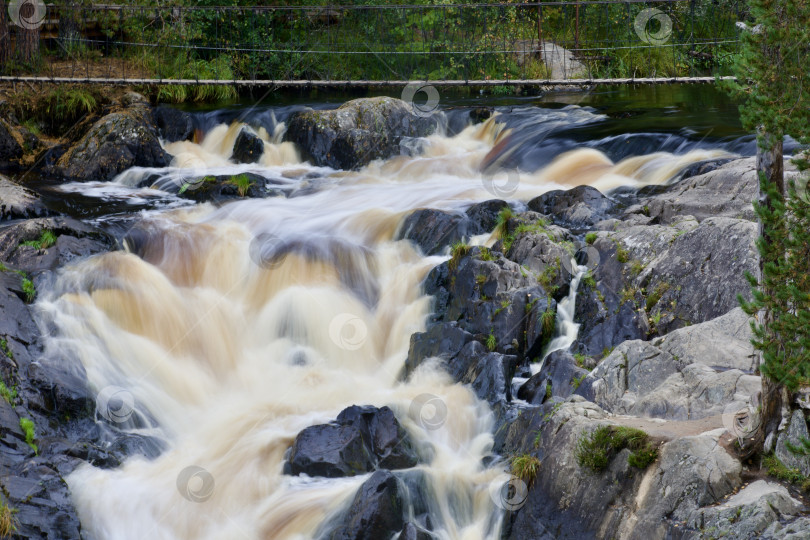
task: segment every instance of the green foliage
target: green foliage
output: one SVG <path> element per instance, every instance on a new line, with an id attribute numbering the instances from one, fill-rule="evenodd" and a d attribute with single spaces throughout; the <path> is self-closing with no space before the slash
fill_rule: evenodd
<path id="1" fill-rule="evenodd" d="M 557 292 L 558 287 L 555 282 L 560 272 L 561 264 L 558 256 L 555 260 L 554 264 L 548 264 L 538 276 L 537 280 L 546 292 L 553 296 Z"/>
<path id="2" fill-rule="evenodd" d="M 576 455 L 578 464 L 596 473 L 600 473 L 606 469 L 615 454 L 626 448 L 630 449 L 631 453 L 628 457 L 628 463 L 632 466 L 643 469 L 657 459 L 658 452 L 649 441 L 649 437 L 644 431 L 634 428 L 619 426 L 600 426 L 589 434 L 583 434 L 578 441 Z"/>
<path id="3" fill-rule="evenodd" d="M 40 236 L 37 240 L 29 241 L 23 241 L 20 245 L 30 246 L 38 250 L 46 249 L 52 246 L 56 243 L 57 237 L 51 230 L 46 229 L 42 232 Z"/>
<path id="4" fill-rule="evenodd" d="M 552 310 L 550 307 L 545 310 L 541 316 L 541 325 L 543 340 L 542 344 L 544 348 L 551 340 L 554 336 L 556 327 L 556 310 Z"/>
<path id="5" fill-rule="evenodd" d="M 630 265 L 630 274 L 632 278 L 636 277 L 645 269 L 646 265 L 639 260 L 634 258 Z"/>
<path id="6" fill-rule="evenodd" d="M 652 293 L 647 297 L 645 307 L 648 312 L 656 305 L 661 298 L 670 288 L 670 284 L 666 282 L 659 282 L 656 286 Z"/>
<path id="7" fill-rule="evenodd" d="M 4 381 L 0 381 L 0 395 L 7 403 L 12 404 L 16 401 L 17 397 L 17 389 L 15 385 L 10 388 L 8 388 Z"/>
<path id="8" fill-rule="evenodd" d="M 553 387 L 551 382 L 549 379 L 546 384 L 545 399 L 547 400 L 551 398 L 553 394 Z"/>
<path id="9" fill-rule="evenodd" d="M 586 356 L 584 354 L 580 353 L 575 353 L 574 356 L 576 364 L 579 367 L 583 367 L 585 360 Z"/>
<path id="10" fill-rule="evenodd" d="M 486 247 L 481 247 L 479 251 L 481 261 L 491 261 L 495 260 L 495 258 L 492 253 L 490 249 Z"/>
<path id="11" fill-rule="evenodd" d="M 764 355 L 760 370 L 765 376 L 793 391 L 810 380 L 810 273 L 807 268 L 810 257 L 810 203 L 797 195 L 792 187 L 787 202 L 781 195 L 776 186 L 762 179 L 761 188 L 771 202 L 771 207 L 755 203 L 755 208 L 765 229 L 769 231 L 769 238 L 760 237 L 757 243 L 760 255 L 765 263 L 761 282 L 749 274 L 747 278 L 752 286 L 752 301 L 748 302 L 739 297 L 743 309 L 751 316 L 760 314 L 759 321 L 770 320 L 769 325 L 758 322 L 753 324 L 754 335 L 753 344 Z"/>
<path id="12" fill-rule="evenodd" d="M 33 302 L 36 296 L 36 290 L 33 283 L 30 279 L 26 277 L 22 277 L 21 286 L 22 290 L 26 297 L 26 301 L 29 303 Z"/>
<path id="13" fill-rule="evenodd" d="M 585 379 L 587 375 L 584 374 L 579 377 L 574 377 L 571 382 L 574 390 L 578 389 L 581 384 Z"/>
<path id="14" fill-rule="evenodd" d="M 235 185 L 237 188 L 238 193 L 240 197 L 244 197 L 255 183 L 248 175 L 243 173 L 232 177 L 228 180 L 228 183 Z"/>
<path id="15" fill-rule="evenodd" d="M 533 483 L 540 468 L 541 464 L 540 460 L 536 457 L 529 454 L 521 454 L 523 455 L 514 456 L 511 460 L 511 471 L 514 476 L 520 479 L 530 486 Z"/>
<path id="16" fill-rule="evenodd" d="M 596 280 L 591 271 L 592 270 L 588 270 L 582 278 L 582 283 L 587 287 L 592 289 L 596 289 L 597 285 Z"/>
<path id="17" fill-rule="evenodd" d="M 609 356 L 612 352 L 614 348 L 615 347 L 604 347 L 601 353 L 602 358 Z"/>
<path id="18" fill-rule="evenodd" d="M 25 442 L 33 449 L 35 453 L 38 453 L 38 448 L 34 441 L 35 441 L 35 429 L 34 422 L 28 418 L 20 418 L 19 424 L 22 431 L 25 436 Z"/>
<path id="19" fill-rule="evenodd" d="M 5 500 L 1 500 L 0 503 L 0 537 L 4 538 L 11 537 L 17 530 L 17 521 L 14 515 L 18 510 L 10 508 Z"/>
<path id="20" fill-rule="evenodd" d="M 13 353 L 12 352 L 9 348 L 7 339 L 3 338 L 5 339 L 0 339 L 0 349 L 6 357 L 12 360 L 14 359 Z"/>
<path id="21" fill-rule="evenodd" d="M 494 233 L 502 240 L 504 252 L 508 252 L 514 239 L 514 235 L 509 232 L 509 222 L 514 216 L 513 210 L 507 206 L 500 211 L 498 215 L 496 227 Z"/>
<path id="22" fill-rule="evenodd" d="M 617 260 L 621 263 L 627 263 L 630 257 L 629 251 L 623 246 L 617 242 L 616 247 L 617 247 L 616 256 Z"/>
<path id="23" fill-rule="evenodd" d="M 810 492 L 810 479 L 801 474 L 800 469 L 789 468 L 777 457 L 773 454 L 769 454 L 763 457 L 762 465 L 767 471 L 768 475 L 780 480 L 792 483 L 800 486 L 805 492 Z"/>
<path id="24" fill-rule="evenodd" d="M 589 245 L 593 244 L 596 240 L 598 238 L 598 234 L 595 232 L 590 232 L 585 235 L 585 242 Z"/>
<path id="25" fill-rule="evenodd" d="M 497 343 L 496 338 L 494 334 L 494 329 L 491 329 L 490 333 L 487 338 L 486 341 L 486 346 L 489 351 L 494 351 L 497 347 Z"/>
<path id="26" fill-rule="evenodd" d="M 461 241 L 454 243 L 451 247 L 451 258 L 448 263 L 448 268 L 451 272 L 456 270 L 461 259 L 468 255 L 470 251 L 470 246 Z"/>

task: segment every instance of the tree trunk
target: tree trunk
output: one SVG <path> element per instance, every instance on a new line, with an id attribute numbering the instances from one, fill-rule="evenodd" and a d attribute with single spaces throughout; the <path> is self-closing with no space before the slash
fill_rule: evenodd
<path id="1" fill-rule="evenodd" d="M 10 28 L 7 17 L 7 3 L 4 1 L 0 1 L 0 72 L 4 71 L 5 66 L 11 57 L 11 49 Z"/>
<path id="2" fill-rule="evenodd" d="M 21 28 L 18 29 L 17 38 L 17 53 L 21 61 L 28 63 L 32 62 L 37 58 L 39 50 L 40 31 L 38 27 L 33 29 Z"/>
<path id="3" fill-rule="evenodd" d="M 789 406 L 789 394 L 784 385 L 763 375 L 760 402 L 759 420 L 753 434 L 742 442 L 741 457 L 746 458 L 762 450 L 769 435 L 776 433 L 782 421 L 785 407 Z M 788 195 L 784 175 L 783 140 L 761 129 L 758 133 L 756 167 L 759 178 L 768 184 L 775 185 L 784 201 Z M 759 233 L 767 245 L 774 242 L 772 232 L 760 219 L 759 226 Z M 758 201 L 761 206 L 772 209 L 772 202 L 760 185 Z M 763 283 L 764 267 L 768 261 L 760 256 L 759 267 L 760 283 Z M 762 313 L 760 323 L 768 327 L 772 313 Z M 765 290 L 761 291 L 767 296 L 773 295 L 776 291 Z M 760 352 L 760 366 L 765 360 Z"/>

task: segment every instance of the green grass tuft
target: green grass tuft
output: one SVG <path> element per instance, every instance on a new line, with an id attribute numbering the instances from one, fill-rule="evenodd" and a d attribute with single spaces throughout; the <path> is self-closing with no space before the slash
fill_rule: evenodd
<path id="1" fill-rule="evenodd" d="M 488 350 L 491 351 L 495 351 L 495 350 L 497 346 L 497 342 L 496 338 L 494 334 L 494 329 L 491 329 L 490 333 L 487 338 L 486 341 L 486 345 Z"/>
<path id="2" fill-rule="evenodd" d="M 4 538 L 11 537 L 17 530 L 17 521 L 14 515 L 18 511 L 9 507 L 5 500 L 1 500 L 0 503 L 0 537 Z"/>
<path id="3" fill-rule="evenodd" d="M 46 249 L 54 245 L 57 241 L 57 237 L 53 231 L 47 229 L 42 232 L 40 236 L 37 240 L 27 241 L 21 242 L 20 246 L 21 245 L 29 246 L 34 248 L 38 250 Z"/>
<path id="4" fill-rule="evenodd" d="M 511 471 L 514 476 L 520 479 L 530 486 L 534 481 L 540 468 L 541 462 L 537 457 L 527 454 L 523 454 L 518 456 L 514 456 L 511 460 Z"/>
<path id="5" fill-rule="evenodd" d="M 243 173 L 238 175 L 234 176 L 228 180 L 228 184 L 229 183 L 236 186 L 240 197 L 245 197 L 250 189 L 255 183 L 249 176 Z"/>
<path id="6" fill-rule="evenodd" d="M 657 459 L 658 451 L 651 444 L 648 436 L 643 430 L 622 426 L 600 426 L 589 434 L 583 434 L 577 444 L 576 458 L 579 465 L 597 473 L 603 472 L 607 467 L 615 454 L 626 448 L 632 451 L 628 458 L 628 463 L 632 466 L 644 469 Z"/>
<path id="7" fill-rule="evenodd" d="M 585 235 L 585 242 L 589 245 L 593 244 L 596 240 L 598 236 L 596 232 L 590 232 Z"/>
<path id="8" fill-rule="evenodd" d="M 38 454 L 38 448 L 34 441 L 35 441 L 35 426 L 33 421 L 27 418 L 20 418 L 19 425 L 25 436 L 25 442 L 34 450 L 35 454 Z"/>
<path id="9" fill-rule="evenodd" d="M 448 263 L 448 269 L 451 271 L 455 271 L 462 258 L 468 255 L 471 249 L 471 247 L 460 240 L 459 242 L 454 243 L 451 247 L 451 258 Z"/>

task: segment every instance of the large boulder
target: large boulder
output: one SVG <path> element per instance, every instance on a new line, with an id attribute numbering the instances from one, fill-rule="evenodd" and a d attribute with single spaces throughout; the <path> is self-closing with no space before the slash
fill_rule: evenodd
<path id="1" fill-rule="evenodd" d="M 529 209 L 539 213 L 549 215 L 555 224 L 575 229 L 591 229 L 595 224 L 608 218 L 610 211 L 616 206 L 615 202 L 606 197 L 595 188 L 588 186 L 581 186 L 566 190 L 556 190 L 548 192 L 528 202 Z"/>
<path id="2" fill-rule="evenodd" d="M 386 158 L 400 154 L 400 143 L 404 138 L 423 137 L 432 134 L 438 125 L 436 119 L 416 114 L 412 106 L 401 100 L 388 97 L 354 99 L 333 110 L 313 110 L 296 113 L 287 122 L 285 140 L 293 142 L 301 149 L 303 155 L 316 165 L 344 169 L 357 169 L 376 159 Z"/>
<path id="3" fill-rule="evenodd" d="M 108 181 L 128 168 L 136 166 L 149 167 L 166 167 L 171 161 L 171 156 L 164 151 L 159 141 L 157 129 L 154 124 L 151 109 L 143 103 L 136 103 L 128 108 L 111 113 L 96 121 L 88 132 L 59 159 L 56 168 L 59 174 L 69 180 L 82 181 Z"/>
<path id="4" fill-rule="evenodd" d="M 164 106 L 158 106 L 153 111 L 154 122 L 160 137 L 167 143 L 190 140 L 194 132 L 194 127 L 191 114 L 172 107 Z"/>
<path id="5" fill-rule="evenodd" d="M 311 476 L 334 477 L 352 476 L 372 471 L 378 468 L 399 469 L 413 467 L 418 461 L 412 448 L 409 437 L 394 416 L 390 408 L 363 407 L 353 406 L 341 412 L 335 423 L 310 426 L 298 434 L 291 449 L 285 472 L 292 475 L 305 474 Z"/>
<path id="6" fill-rule="evenodd" d="M 627 341 L 615 348 L 583 381 L 578 392 L 612 413 L 682 420 L 703 418 L 724 413 L 726 405 L 733 402 L 749 402 L 761 388 L 760 377 L 750 374 L 756 363 L 747 316 L 738 308 L 728 314 L 712 321 L 680 329 L 652 342 Z"/>
<path id="7" fill-rule="evenodd" d="M 0 220 L 11 219 L 42 217 L 50 213 L 36 193 L 11 181 L 0 174 Z"/>

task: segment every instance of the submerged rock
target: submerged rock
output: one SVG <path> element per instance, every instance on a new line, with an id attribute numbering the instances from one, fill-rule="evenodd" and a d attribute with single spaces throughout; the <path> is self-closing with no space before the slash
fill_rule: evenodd
<path id="1" fill-rule="evenodd" d="M 108 114 L 95 122 L 88 132 L 59 159 L 56 166 L 57 172 L 67 179 L 77 181 L 108 181 L 128 168 L 136 166 L 147 167 L 166 167 L 171 161 L 171 156 L 163 150 L 158 139 L 158 132 L 154 123 L 151 109 L 143 103 L 136 103 L 128 108 Z"/>
<path id="2" fill-rule="evenodd" d="M 397 469 L 413 467 L 417 462 L 417 457 L 411 446 L 409 437 L 388 407 L 381 408 L 352 406 L 341 412 L 334 424 L 325 424 L 308 427 L 298 434 L 291 449 L 285 472 L 292 475 L 305 474 L 312 476 L 335 477 L 352 476 L 372 471 L 378 468 Z"/>
<path id="3" fill-rule="evenodd" d="M 407 137 L 423 137 L 431 134 L 437 129 L 437 121 L 431 117 L 426 117 L 415 113 L 412 106 L 401 100 L 387 97 L 353 99 L 334 110 L 312 110 L 294 114 L 288 121 L 284 139 L 293 142 L 301 149 L 304 156 L 318 166 L 327 166 L 339 169 L 357 169 L 376 159 L 386 158 L 400 154 L 400 142 Z"/>

